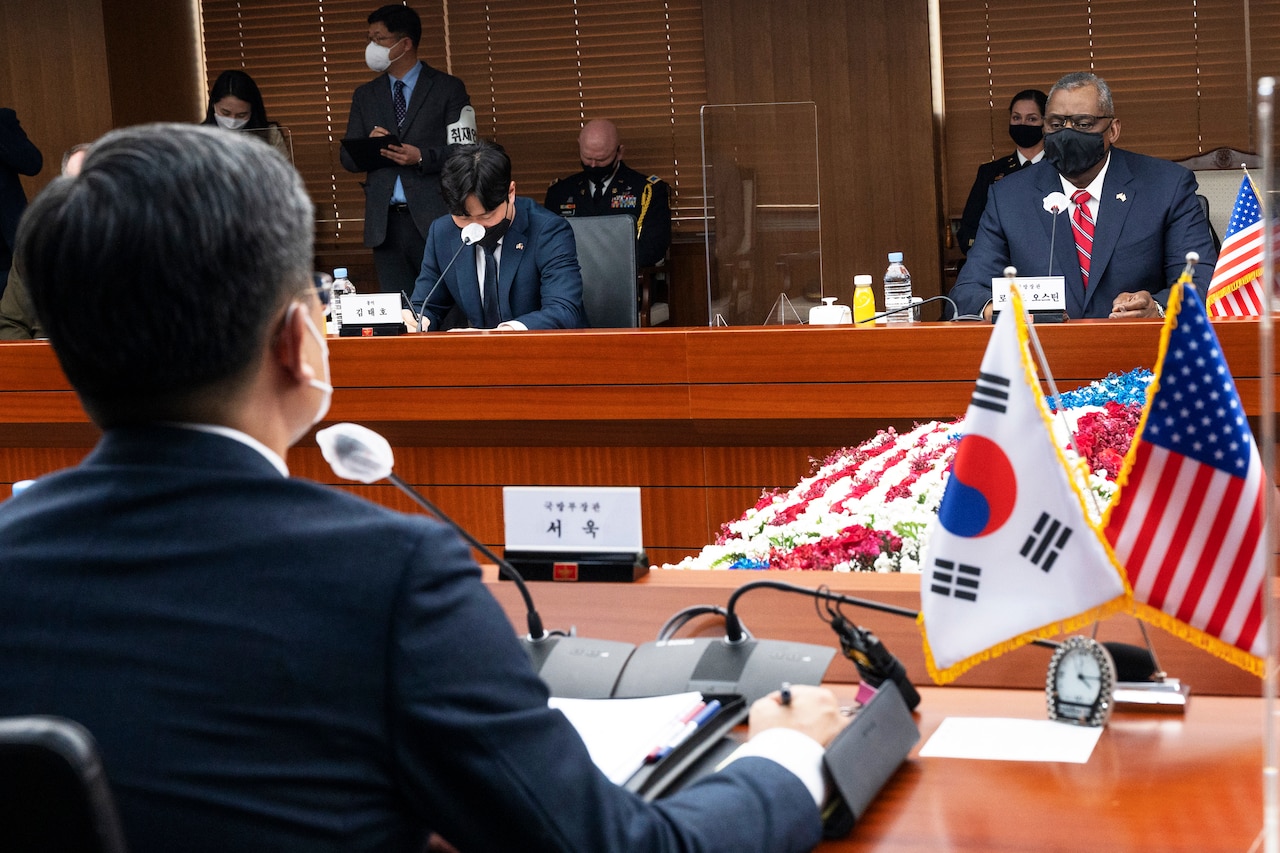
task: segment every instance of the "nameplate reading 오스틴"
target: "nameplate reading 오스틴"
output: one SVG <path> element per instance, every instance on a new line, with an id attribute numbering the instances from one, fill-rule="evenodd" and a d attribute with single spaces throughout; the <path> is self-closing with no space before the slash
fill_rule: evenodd
<path id="1" fill-rule="evenodd" d="M 1065 285 L 1063 276 L 1024 277 L 1020 276 L 1015 279 L 996 277 L 992 279 L 992 307 L 993 313 L 1001 311 L 1008 305 L 1010 298 L 1010 285 L 1015 282 L 1021 293 L 1025 308 L 1030 312 L 1047 311 L 1065 312 Z"/>
<path id="2" fill-rule="evenodd" d="M 508 551 L 638 552 L 643 551 L 640 498 L 640 489 L 636 487 L 536 487 L 510 486 L 503 489 L 505 541 Z"/>

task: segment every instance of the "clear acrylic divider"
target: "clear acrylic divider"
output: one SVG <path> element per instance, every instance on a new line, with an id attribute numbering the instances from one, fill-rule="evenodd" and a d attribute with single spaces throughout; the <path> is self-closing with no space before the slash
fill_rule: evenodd
<path id="1" fill-rule="evenodd" d="M 822 304 L 823 291 L 816 105 L 812 102 L 708 105 L 701 108 L 703 175 L 706 199 L 705 222 L 709 325 L 792 325 L 807 322 L 809 308 Z M 852 304 L 852 285 L 839 295 L 843 304 Z"/>

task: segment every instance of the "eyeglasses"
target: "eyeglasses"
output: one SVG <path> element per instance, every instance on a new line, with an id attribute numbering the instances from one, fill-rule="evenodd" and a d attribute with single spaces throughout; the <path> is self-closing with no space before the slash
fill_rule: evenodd
<path id="1" fill-rule="evenodd" d="M 1070 116 L 1053 115 L 1045 117 L 1045 125 L 1052 133 L 1069 126 L 1082 132 L 1090 132 L 1102 119 L 1113 119 L 1115 116 L 1107 115 L 1098 116 L 1085 114 Z"/>
<path id="2" fill-rule="evenodd" d="M 370 42 L 379 44 L 381 46 L 391 46 L 406 37 L 402 35 L 393 34 L 382 36 L 369 36 L 367 40 Z"/>
<path id="3" fill-rule="evenodd" d="M 334 283 L 332 276 L 324 272 L 312 272 L 312 288 L 324 308 L 328 309 L 331 305 Z"/>

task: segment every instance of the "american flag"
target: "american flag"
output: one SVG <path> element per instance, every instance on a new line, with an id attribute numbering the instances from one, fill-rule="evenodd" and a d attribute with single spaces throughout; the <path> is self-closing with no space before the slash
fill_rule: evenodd
<path id="1" fill-rule="evenodd" d="M 1247 172 L 1242 180 L 1207 295 L 1207 302 L 1211 316 L 1255 316 L 1262 314 L 1262 293 L 1263 227 L 1259 202 Z"/>
<path id="2" fill-rule="evenodd" d="M 1188 275 L 1175 285 L 1161 342 L 1162 354 L 1144 414 L 1120 479 L 1122 487 L 1104 523 L 1104 532 L 1128 575 L 1138 615 L 1260 676 L 1265 652 L 1262 593 L 1266 577 L 1263 542 L 1264 492 L 1267 480 L 1239 397 L 1215 335 Z"/>

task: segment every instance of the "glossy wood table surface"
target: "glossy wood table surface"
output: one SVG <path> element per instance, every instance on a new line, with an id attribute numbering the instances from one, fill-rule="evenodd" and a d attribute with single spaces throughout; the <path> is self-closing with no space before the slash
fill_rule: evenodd
<path id="1" fill-rule="evenodd" d="M 1262 699 L 1193 696 L 1186 715 L 1116 712 L 1086 765 L 919 758 L 919 748 L 947 716 L 1045 718 L 1043 692 L 925 687 L 915 716 L 923 738 L 848 837 L 821 845 L 819 851 L 922 853 L 954 851 L 961 853 L 1093 853 L 1100 850 L 1110 853 L 1243 853 L 1250 850 L 1262 826 Z"/>

